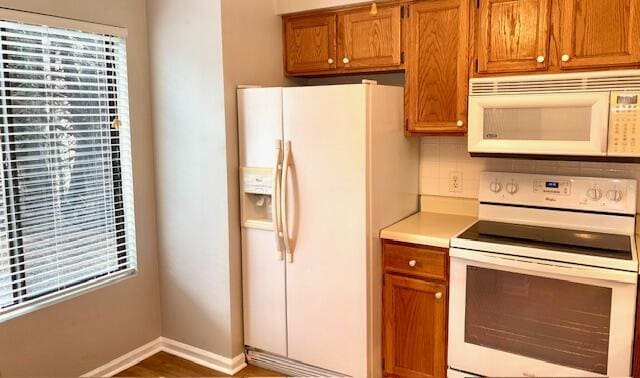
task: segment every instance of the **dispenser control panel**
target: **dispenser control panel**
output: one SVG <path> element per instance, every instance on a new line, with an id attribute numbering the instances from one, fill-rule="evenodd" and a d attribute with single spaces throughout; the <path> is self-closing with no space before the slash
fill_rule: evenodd
<path id="1" fill-rule="evenodd" d="M 272 168 L 246 167 L 242 167 L 240 184 L 241 188 L 241 214 L 243 227 L 256 229 L 271 230 L 274 228 L 274 214 L 273 207 L 274 203 L 273 192 L 274 184 Z"/>
<path id="2" fill-rule="evenodd" d="M 271 172 L 266 173 L 254 172 L 245 170 L 243 177 L 243 187 L 245 193 L 262 194 L 271 194 L 273 186 L 273 181 Z"/>

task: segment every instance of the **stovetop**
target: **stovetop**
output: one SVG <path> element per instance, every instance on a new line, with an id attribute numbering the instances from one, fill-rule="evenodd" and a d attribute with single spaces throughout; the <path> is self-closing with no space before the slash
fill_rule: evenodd
<path id="1" fill-rule="evenodd" d="M 614 234 L 546 227 L 535 226 L 480 220 L 456 238 L 457 239 L 511 246 L 525 247 L 599 257 L 623 260 L 633 260 L 631 236 Z"/>

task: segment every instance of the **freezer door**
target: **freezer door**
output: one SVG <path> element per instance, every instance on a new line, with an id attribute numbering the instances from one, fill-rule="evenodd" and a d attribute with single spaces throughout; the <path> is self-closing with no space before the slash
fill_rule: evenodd
<path id="1" fill-rule="evenodd" d="M 242 227 L 242 246 L 244 337 L 246 345 L 280 355 L 287 356 L 286 326 L 286 310 L 285 269 L 284 261 L 278 258 L 274 230 L 268 230 Z M 238 90 L 238 127 L 240 167 L 275 168 L 275 140 L 282 140 L 282 88 L 254 88 Z"/>
<path id="2" fill-rule="evenodd" d="M 283 138 L 282 111 L 282 88 L 257 88 L 239 89 L 237 97 L 238 111 L 239 166 L 244 167 L 261 167 L 270 168 L 273 163 L 272 159 L 275 141 Z"/>
<path id="3" fill-rule="evenodd" d="M 284 139 L 291 144 L 286 205 L 292 261 L 286 264 L 287 312 L 289 358 L 327 369 L 357 377 L 367 377 L 367 243 L 366 239 L 367 219 L 367 192 L 366 188 L 367 168 L 367 85 L 348 85 L 293 88 L 283 89 Z"/>

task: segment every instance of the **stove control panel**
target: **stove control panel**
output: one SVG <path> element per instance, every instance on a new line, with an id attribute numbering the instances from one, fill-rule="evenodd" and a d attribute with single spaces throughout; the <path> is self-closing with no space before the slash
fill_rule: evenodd
<path id="1" fill-rule="evenodd" d="M 636 214 L 637 181 L 630 179 L 622 179 L 526 174 L 499 172 L 483 172 L 481 176 L 479 196 L 480 202 L 563 209 L 573 209 L 589 211 Z"/>

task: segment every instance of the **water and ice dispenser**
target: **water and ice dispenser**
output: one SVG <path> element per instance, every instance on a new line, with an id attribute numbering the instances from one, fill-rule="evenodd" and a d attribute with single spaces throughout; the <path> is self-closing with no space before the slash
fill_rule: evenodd
<path id="1" fill-rule="evenodd" d="M 273 229 L 272 199 L 273 187 L 273 170 L 270 168 L 257 168 L 243 167 L 241 170 L 241 209 L 243 226 L 248 228 Z"/>

